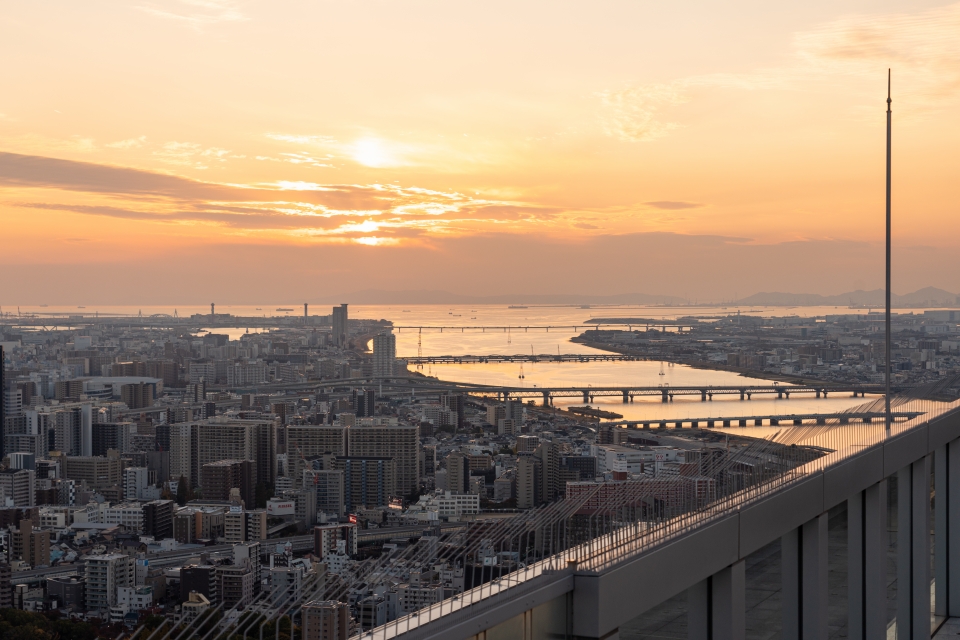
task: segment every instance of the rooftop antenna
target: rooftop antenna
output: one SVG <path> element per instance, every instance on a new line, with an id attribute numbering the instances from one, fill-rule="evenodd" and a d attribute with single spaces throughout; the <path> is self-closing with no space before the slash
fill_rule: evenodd
<path id="1" fill-rule="evenodd" d="M 886 120 L 886 284 L 885 307 L 885 428 L 889 432 L 891 428 L 891 147 L 892 127 L 891 70 L 888 68 L 888 90 Z"/>

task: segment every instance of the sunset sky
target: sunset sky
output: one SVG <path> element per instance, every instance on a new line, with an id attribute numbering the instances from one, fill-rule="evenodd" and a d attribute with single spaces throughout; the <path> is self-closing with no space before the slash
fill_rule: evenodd
<path id="1" fill-rule="evenodd" d="M 371 289 L 441 289 L 463 293 L 651 293 L 720 300 L 765 291 L 833 293 L 882 287 L 885 71 L 893 67 L 895 291 L 902 294 L 929 285 L 960 293 L 960 3 L 879 1 L 729 2 L 422 0 L 255 1 L 209 0 L 6 2 L 0 14 L 0 219 L 2 236 L 0 304 L 206 302 L 215 293 L 223 302 L 286 301 Z"/>

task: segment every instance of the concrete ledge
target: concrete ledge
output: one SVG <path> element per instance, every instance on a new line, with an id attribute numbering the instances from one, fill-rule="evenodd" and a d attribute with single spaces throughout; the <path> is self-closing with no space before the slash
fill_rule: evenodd
<path id="1" fill-rule="evenodd" d="M 710 576 L 738 560 L 739 519 L 735 511 L 730 516 L 648 552 L 600 575 L 575 575 L 573 603 L 573 635 L 589 638 L 601 638 L 641 613 L 687 589 L 691 585 Z"/>
<path id="2" fill-rule="evenodd" d="M 889 477 L 910 464 L 917 461 L 932 450 L 928 446 L 928 424 L 924 424 L 914 428 L 907 432 L 892 438 L 883 444 L 884 458 L 884 477 Z"/>
<path id="3" fill-rule="evenodd" d="M 827 511 L 857 493 L 880 481 L 884 478 L 884 453 L 882 447 L 875 446 L 833 467 L 824 470 L 824 487 L 823 510 Z"/>
<path id="4" fill-rule="evenodd" d="M 739 557 L 743 558 L 780 537 L 789 531 L 816 517 L 824 511 L 824 478 L 822 473 L 817 473 L 793 486 L 774 494 L 758 503 L 742 509 L 740 516 L 740 540 Z"/>
<path id="5" fill-rule="evenodd" d="M 931 452 L 937 448 L 946 444 L 960 437 L 960 412 L 953 412 L 946 415 L 938 417 L 930 422 L 928 428 L 928 451 Z"/>
<path id="6" fill-rule="evenodd" d="M 536 579 L 541 584 L 531 587 L 529 591 L 518 593 L 516 597 L 499 600 L 495 603 L 483 601 L 470 606 L 458 613 L 427 624 L 411 631 L 401 633 L 404 640 L 452 640 L 468 638 L 509 620 L 537 606 L 563 596 L 574 589 L 574 578 L 572 573 L 558 575 L 542 576 Z M 467 620 L 460 620 L 461 616 L 467 617 Z"/>

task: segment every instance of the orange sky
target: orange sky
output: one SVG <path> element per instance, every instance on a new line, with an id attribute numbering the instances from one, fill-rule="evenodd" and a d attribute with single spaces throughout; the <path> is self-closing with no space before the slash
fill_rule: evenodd
<path id="1" fill-rule="evenodd" d="M 7 3 L 0 18 L 0 222 L 4 231 L 0 303 L 57 302 L 59 297 L 135 303 L 205 299 L 212 280 L 238 303 L 250 299 L 250 283 L 265 283 L 281 298 L 308 288 L 334 293 L 367 289 L 460 289 L 486 295 L 502 292 L 650 293 L 725 298 L 768 289 L 833 293 L 882 285 L 884 97 L 886 67 L 894 68 L 896 292 L 932 285 L 960 292 L 959 179 L 960 3 L 906 2 L 711 3 L 370 0 L 267 3 L 250 0 Z M 123 283 L 133 265 L 148 269 L 157 283 L 134 291 Z M 79 279 L 70 286 L 57 282 L 65 267 Z"/>

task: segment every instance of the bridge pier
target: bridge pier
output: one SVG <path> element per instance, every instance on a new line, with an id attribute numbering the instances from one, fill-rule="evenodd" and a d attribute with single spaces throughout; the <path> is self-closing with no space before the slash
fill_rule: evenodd
<path id="1" fill-rule="evenodd" d="M 821 396 L 821 390 L 817 389 L 816 392 L 816 397 L 818 400 Z"/>
<path id="2" fill-rule="evenodd" d="M 706 390 L 702 390 L 700 391 L 701 395 L 701 401 L 704 402 L 705 402 L 707 398 L 707 394 Z"/>
<path id="3" fill-rule="evenodd" d="M 741 389 L 740 392 L 740 401 L 743 401 L 745 398 L 745 390 Z"/>
<path id="4" fill-rule="evenodd" d="M 550 405 L 551 399 L 550 392 L 546 391 L 544 391 L 542 395 L 543 395 L 543 406 L 545 407 L 549 407 Z"/>
<path id="5" fill-rule="evenodd" d="M 583 391 L 582 396 L 583 394 L 583 400 L 584 404 L 587 404 L 589 401 L 589 395 L 587 391 Z"/>
<path id="6" fill-rule="evenodd" d="M 665 389 L 661 392 L 662 394 L 662 402 L 667 404 L 668 400 L 668 393 Z"/>
<path id="7" fill-rule="evenodd" d="M 778 399 L 782 399 L 783 397 L 783 391 L 778 389 L 777 392 Z"/>
<path id="8" fill-rule="evenodd" d="M 723 423 L 723 427 L 730 427 L 731 425 L 731 421 L 729 420 L 724 420 Z"/>
<path id="9" fill-rule="evenodd" d="M 630 399 L 630 396 L 628 391 L 623 391 L 622 395 L 623 397 L 623 403 L 625 404 L 629 403 Z"/>
<path id="10" fill-rule="evenodd" d="M 770 426 L 779 426 L 779 419 L 771 418 L 770 421 Z"/>

